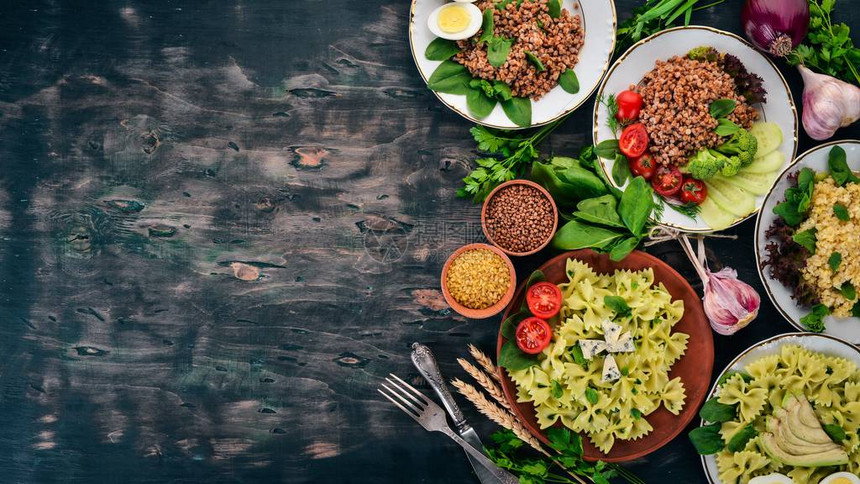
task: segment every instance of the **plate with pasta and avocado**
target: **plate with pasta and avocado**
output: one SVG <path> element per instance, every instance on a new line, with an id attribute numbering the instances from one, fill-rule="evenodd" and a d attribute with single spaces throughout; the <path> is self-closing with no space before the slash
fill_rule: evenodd
<path id="1" fill-rule="evenodd" d="M 530 432 L 547 443 L 546 429 L 561 425 L 582 434 L 585 459 L 620 462 L 642 457 L 670 441 L 690 422 L 707 391 L 714 356 L 713 339 L 698 296 L 688 283 L 667 264 L 638 250 L 620 262 L 614 262 L 607 256 L 586 249 L 563 254 L 547 262 L 520 286 L 503 320 L 498 341 L 498 363 L 502 370 L 502 387 L 514 412 Z"/>

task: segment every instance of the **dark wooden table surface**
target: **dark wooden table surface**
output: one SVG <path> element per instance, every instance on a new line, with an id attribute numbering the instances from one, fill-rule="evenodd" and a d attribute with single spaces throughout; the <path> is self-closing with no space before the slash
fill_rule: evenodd
<path id="1" fill-rule="evenodd" d="M 408 356 L 413 340 L 433 347 L 447 377 L 465 377 L 454 362 L 470 341 L 491 352 L 499 320 L 468 321 L 447 310 L 437 284 L 444 259 L 455 247 L 481 239 L 478 209 L 454 194 L 474 155 L 467 122 L 444 108 L 423 86 L 406 44 L 409 0 L 104 1 L 82 2 L 6 0 L 0 12 L 0 483 L 280 483 L 475 482 L 462 451 L 441 435 L 426 433 L 375 393 L 380 378 L 390 372 L 415 378 Z M 699 460 L 684 436 L 629 467 L 649 482 L 703 482 Z M 792 329 L 765 300 L 758 321 L 735 337 L 715 337 L 717 370 L 742 349 L 767 336 Z M 753 220 L 735 229 L 738 241 L 711 241 L 715 261 L 738 268 L 743 279 L 760 288 L 752 247 Z M 552 136 L 543 151 L 573 154 L 590 140 L 590 102 Z M 722 6 L 697 13 L 693 21 L 738 32 L 740 0 L 727 0 Z M 695 274 L 675 243 L 650 249 L 693 279 Z M 842 0 L 839 17 L 860 32 L 860 14 Z M 544 253 L 516 262 L 521 276 L 551 254 Z M 486 438 L 494 428 L 467 407 L 468 416 Z M 800 99 L 799 75 L 785 68 L 796 100 Z M 617 1 L 622 20 L 639 0 Z M 860 138 L 857 125 L 836 136 Z M 801 150 L 814 146 L 804 135 Z"/>

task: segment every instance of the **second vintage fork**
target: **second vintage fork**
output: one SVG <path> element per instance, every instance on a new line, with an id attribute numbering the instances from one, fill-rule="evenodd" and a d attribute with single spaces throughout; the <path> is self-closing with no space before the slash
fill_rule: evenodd
<path id="1" fill-rule="evenodd" d="M 480 451 L 473 447 L 465 441 L 448 426 L 444 412 L 442 408 L 422 393 L 395 375 L 390 374 L 391 378 L 386 378 L 387 385 L 383 382 L 378 391 L 389 400 L 414 419 L 428 431 L 435 431 L 443 433 L 459 444 L 463 449 L 477 460 L 484 466 L 503 484 L 517 484 L 519 481 L 517 477 L 497 466 Z"/>

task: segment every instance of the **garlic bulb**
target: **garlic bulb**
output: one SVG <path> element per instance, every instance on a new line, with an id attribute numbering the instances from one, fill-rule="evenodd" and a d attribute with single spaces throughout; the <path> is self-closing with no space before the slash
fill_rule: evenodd
<path id="1" fill-rule="evenodd" d="M 745 327 L 757 316 L 760 306 L 760 296 L 751 286 L 739 280 L 735 270 L 727 267 L 713 274 L 705 268 L 707 278 L 704 282 L 704 294 L 703 301 L 704 309 L 713 329 L 720 334 L 730 335 Z"/>
<path id="2" fill-rule="evenodd" d="M 830 76 L 815 73 L 802 65 L 797 65 L 804 81 L 802 119 L 804 128 L 808 135 L 816 140 L 824 140 L 833 136 L 837 129 L 847 126 L 860 119 L 860 88 Z"/>

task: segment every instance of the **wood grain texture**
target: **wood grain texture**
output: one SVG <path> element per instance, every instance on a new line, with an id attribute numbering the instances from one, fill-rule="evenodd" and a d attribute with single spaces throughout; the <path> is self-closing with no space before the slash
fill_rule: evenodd
<path id="1" fill-rule="evenodd" d="M 409 345 L 418 339 L 434 348 L 445 376 L 468 378 L 456 363 L 470 341 L 489 353 L 494 346 L 498 320 L 468 321 L 447 310 L 437 284 L 442 262 L 455 247 L 482 239 L 478 209 L 454 194 L 474 155 L 467 122 L 447 110 L 423 87 L 406 43 L 408 1 L 346 1 L 64 1 L 4 2 L 0 9 L 0 401 L 0 481 L 14 483 L 475 482 L 463 453 L 440 435 L 427 434 L 374 392 L 380 378 L 390 371 L 419 382 L 409 360 Z M 630 467 L 647 481 L 702 482 L 700 464 L 687 440 L 681 438 Z M 758 322 L 733 338 L 716 337 L 717 369 L 750 343 L 791 328 L 765 300 Z M 761 288 L 754 268 L 751 220 L 732 231 L 742 238 L 709 244 L 717 260 L 738 269 L 743 279 Z M 544 152 L 573 153 L 590 140 L 590 102 L 547 141 Z M 723 6 L 696 14 L 695 21 L 738 32 L 739 0 L 728 0 Z M 669 244 L 650 250 L 691 278 L 695 275 L 678 248 Z M 552 255 L 546 252 L 516 261 L 521 276 Z M 466 414 L 485 437 L 494 428 L 468 407 Z M 842 6 L 840 19 L 860 30 L 858 12 Z M 622 19 L 638 0 L 618 0 Z M 799 100 L 799 75 L 786 72 Z M 856 125 L 837 136 L 860 138 Z"/>

